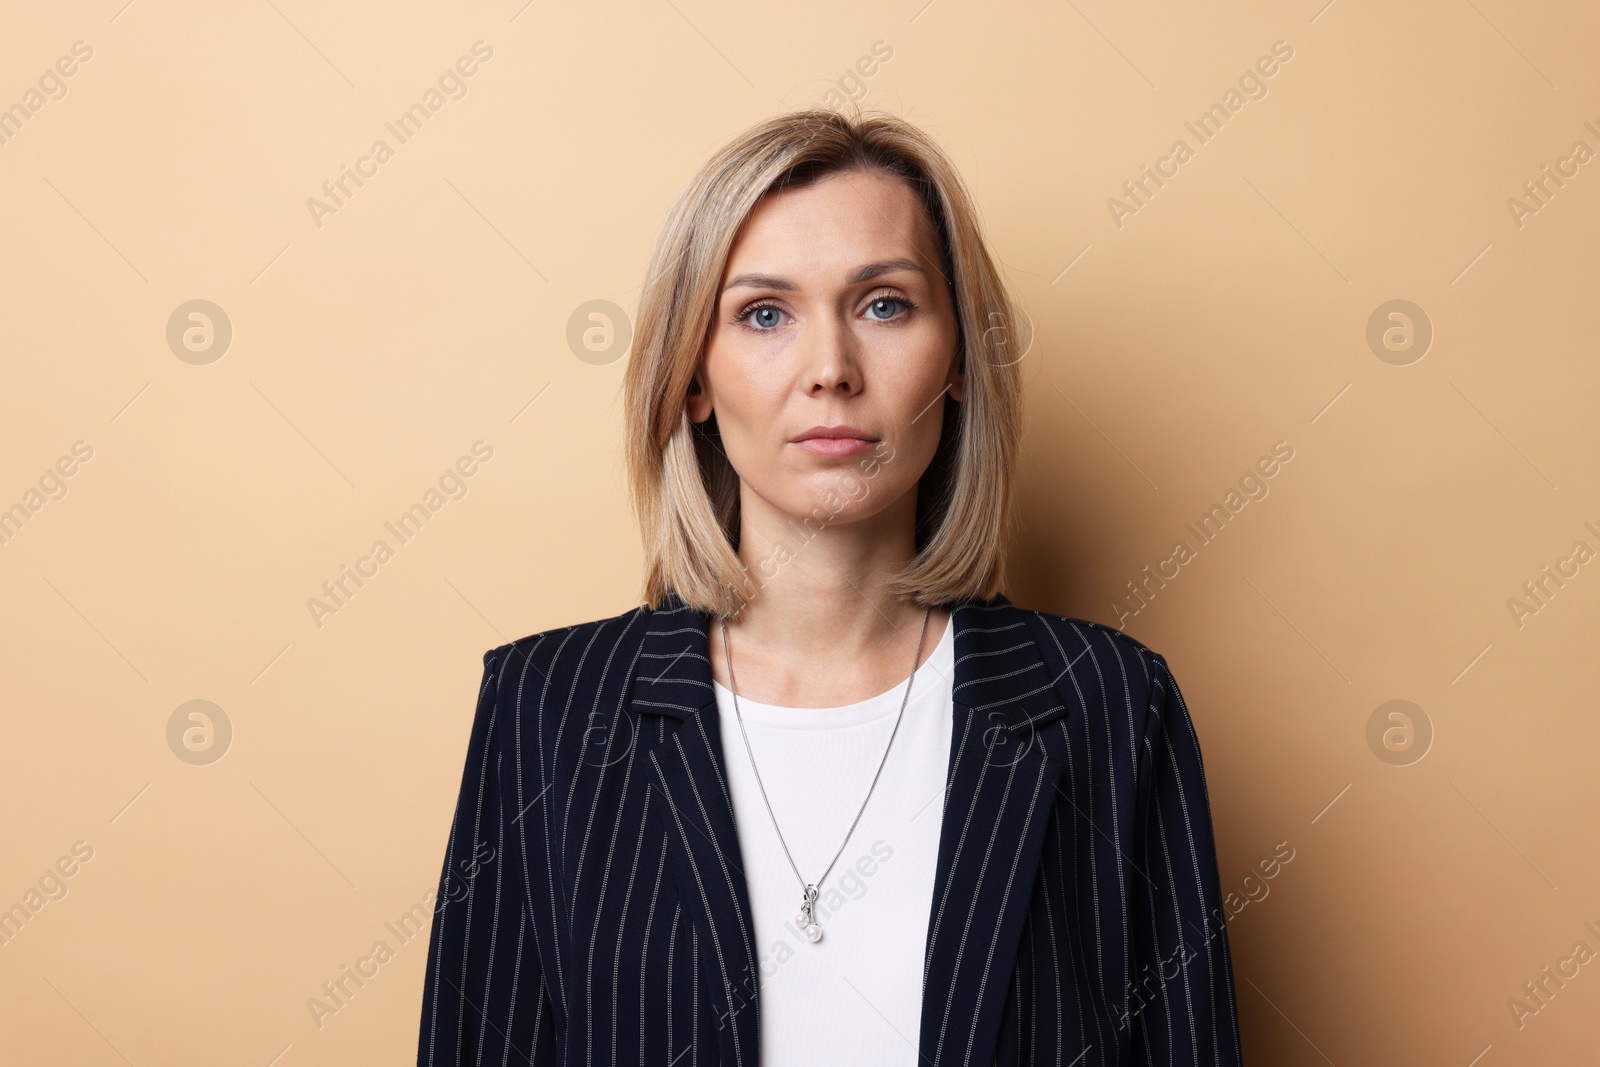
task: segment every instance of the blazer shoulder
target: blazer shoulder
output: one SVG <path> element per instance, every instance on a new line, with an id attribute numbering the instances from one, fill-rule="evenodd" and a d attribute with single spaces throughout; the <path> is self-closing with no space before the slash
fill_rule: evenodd
<path id="1" fill-rule="evenodd" d="M 1039 610 L 1019 607 L 1018 610 L 1042 623 L 1053 634 L 1071 637 L 1074 641 L 1096 643 L 1117 647 L 1126 653 L 1142 656 L 1154 656 L 1159 655 L 1133 636 L 1106 624 L 1080 618 Z"/>
<path id="2" fill-rule="evenodd" d="M 486 668 L 497 665 L 502 676 L 511 668 L 532 668 L 546 675 L 562 648 L 575 646 L 582 648 L 603 640 L 609 645 L 623 639 L 631 630 L 640 632 L 639 621 L 651 613 L 642 605 L 615 615 L 543 630 L 494 647 L 484 653 L 483 660 Z"/>
<path id="3" fill-rule="evenodd" d="M 1036 642 L 1044 648 L 1048 659 L 1061 661 L 1053 669 L 1057 674 L 1075 669 L 1087 654 L 1094 666 L 1117 665 L 1135 672 L 1128 680 L 1140 682 L 1146 693 L 1152 685 L 1156 672 L 1168 670 L 1165 658 L 1131 635 L 1103 623 L 1034 609 L 1018 608 L 1033 626 Z"/>

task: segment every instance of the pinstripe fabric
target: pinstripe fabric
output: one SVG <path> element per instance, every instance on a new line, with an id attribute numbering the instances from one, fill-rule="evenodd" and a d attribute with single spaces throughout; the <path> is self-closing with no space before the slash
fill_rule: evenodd
<path id="1" fill-rule="evenodd" d="M 653 613 L 645 609 L 527 637 L 488 651 L 434 914 L 421 1017 L 418 1067 L 465 1064 L 620 1065 L 759 1067 L 759 989 L 746 880 L 725 776 L 704 616 L 673 599 Z M 923 960 L 920 1034 L 906 1034 L 926 1065 L 1238 1065 L 1240 1056 L 1232 975 L 1199 742 L 1165 659 L 1126 635 L 1099 624 L 1018 608 L 1001 596 L 954 606 L 955 713 L 934 891 Z"/>

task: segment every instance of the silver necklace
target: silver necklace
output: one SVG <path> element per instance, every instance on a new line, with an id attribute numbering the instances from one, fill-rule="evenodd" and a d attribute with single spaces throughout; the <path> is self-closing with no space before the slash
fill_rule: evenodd
<path id="1" fill-rule="evenodd" d="M 803 902 L 795 921 L 802 929 L 807 940 L 813 943 L 820 941 L 823 933 L 814 913 L 820 886 L 836 862 L 857 825 L 881 773 L 907 705 L 932 607 L 925 609 L 923 624 L 913 661 L 913 666 L 889 741 L 862 804 L 835 855 L 815 883 L 807 883 L 796 866 L 781 832 L 762 783 L 739 708 L 726 622 L 721 622 L 733 704 L 740 730 L 761 795 L 786 856 L 802 888 Z"/>

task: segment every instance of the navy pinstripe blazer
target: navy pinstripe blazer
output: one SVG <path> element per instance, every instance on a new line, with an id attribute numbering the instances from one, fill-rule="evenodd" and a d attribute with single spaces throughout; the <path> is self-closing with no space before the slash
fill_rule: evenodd
<path id="1" fill-rule="evenodd" d="M 526 637 L 488 651 L 432 923 L 419 1038 L 419 1067 L 463 1064 L 614 1065 L 758 1067 L 761 1000 L 746 881 L 726 777 L 708 650 L 708 617 L 673 597 L 655 612 L 644 609 Z M 1162 656 L 1108 626 L 1018 607 L 1001 596 L 954 606 L 954 727 L 924 959 L 920 1033 L 911 1035 L 925 1064 L 1238 1065 L 1240 1058 L 1233 979 L 1200 749 L 1183 700 Z"/>

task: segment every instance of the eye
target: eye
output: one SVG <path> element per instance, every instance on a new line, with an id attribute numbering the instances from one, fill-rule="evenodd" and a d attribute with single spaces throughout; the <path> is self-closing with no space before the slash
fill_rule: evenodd
<path id="1" fill-rule="evenodd" d="M 740 311 L 734 318 L 735 323 L 746 324 L 747 320 L 754 319 L 757 324 L 749 327 L 759 332 L 768 332 L 780 324 L 779 317 L 784 313 L 776 304 L 758 302 Z"/>
<path id="2" fill-rule="evenodd" d="M 884 310 L 886 305 L 891 312 L 896 308 L 902 308 L 909 312 L 915 309 L 916 305 L 903 297 L 892 295 L 882 295 L 874 299 L 869 306 L 869 311 L 874 312 Z M 895 317 L 891 314 L 882 317 L 872 316 L 877 321 L 890 321 Z"/>

